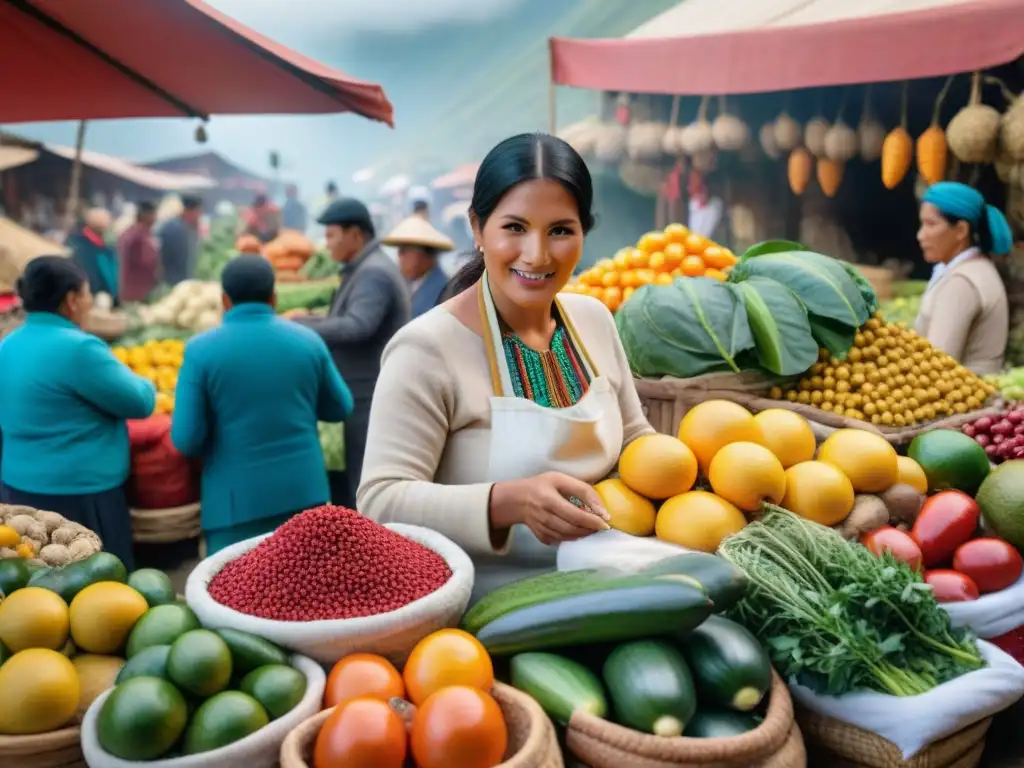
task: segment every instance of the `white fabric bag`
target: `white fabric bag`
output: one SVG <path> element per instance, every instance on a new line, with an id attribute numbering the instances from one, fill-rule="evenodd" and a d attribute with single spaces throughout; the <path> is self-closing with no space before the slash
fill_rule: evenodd
<path id="1" fill-rule="evenodd" d="M 947 603 L 940 603 L 941 607 L 947 611 L 954 627 L 967 627 L 979 637 L 988 639 L 997 637 L 1024 625 L 1024 576 L 1014 584 L 998 592 L 985 595 L 974 601 Z"/>
<path id="2" fill-rule="evenodd" d="M 981 641 L 978 648 L 989 666 L 961 676 L 918 696 L 900 697 L 874 692 L 856 692 L 837 697 L 819 695 L 800 685 L 790 684 L 791 695 L 803 706 L 817 714 L 833 718 L 874 733 L 895 744 L 901 751 L 905 760 L 910 759 L 928 745 L 951 735 L 1009 707 L 1024 695 L 1024 668 L 1011 657 L 989 643 Z"/>
<path id="3" fill-rule="evenodd" d="M 243 541 L 222 550 L 199 563 L 186 580 L 185 599 L 205 628 L 232 628 L 255 634 L 294 652 L 309 656 L 324 664 L 332 664 L 351 653 L 366 652 L 384 656 L 396 664 L 401 664 L 419 640 L 439 629 L 457 626 L 468 604 L 474 581 L 474 566 L 469 556 L 447 537 L 421 526 L 393 523 L 385 527 L 434 551 L 446 560 L 452 572 L 451 579 L 437 591 L 389 613 L 359 618 L 302 622 L 284 622 L 247 615 L 216 602 L 208 594 L 207 587 L 215 575 L 228 563 L 257 546 L 268 534 Z"/>
<path id="4" fill-rule="evenodd" d="M 321 666 L 310 659 L 296 655 L 290 658 L 290 664 L 306 676 L 307 684 L 303 697 L 293 709 L 254 733 L 228 746 L 195 755 L 152 761 L 127 761 L 109 754 L 100 746 L 97 733 L 99 714 L 111 691 L 104 692 L 91 704 L 84 717 L 81 728 L 81 745 L 86 764 L 91 768 L 226 768 L 230 766 L 249 768 L 277 768 L 281 745 L 288 734 L 300 724 L 320 711 L 326 682 L 326 675 Z"/>
<path id="5" fill-rule="evenodd" d="M 557 570 L 566 571 L 596 568 L 614 568 L 630 573 L 638 571 L 666 558 L 687 553 L 691 550 L 652 537 L 638 537 L 613 529 L 587 535 L 580 539 L 559 543 L 557 555 Z"/>

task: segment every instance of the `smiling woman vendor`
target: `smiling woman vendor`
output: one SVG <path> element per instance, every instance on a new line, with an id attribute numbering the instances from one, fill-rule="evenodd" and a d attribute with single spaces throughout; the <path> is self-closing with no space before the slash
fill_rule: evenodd
<path id="1" fill-rule="evenodd" d="M 925 291 L 915 329 L 934 346 L 943 350 L 967 368 L 980 375 L 995 373 L 1002 369 L 1009 328 L 1009 306 L 1005 286 L 990 257 L 1008 254 L 1012 247 L 1012 235 L 1008 222 L 999 210 L 986 203 L 982 195 L 972 187 L 956 182 L 940 182 L 928 188 L 920 205 L 920 226 L 917 237 L 926 262 L 934 264 L 933 274 Z"/>
<path id="2" fill-rule="evenodd" d="M 555 568 L 556 544 L 607 528 L 607 515 L 591 485 L 611 473 L 625 444 L 653 430 L 645 419 L 611 313 L 595 298 L 572 294 L 557 296 L 580 260 L 584 237 L 593 225 L 591 176 L 581 157 L 564 141 L 544 134 L 526 134 L 509 138 L 491 150 L 479 167 L 470 208 L 477 250 L 473 259 L 453 278 L 453 298 L 412 321 L 395 335 L 385 351 L 373 404 L 357 509 L 378 521 L 411 523 L 433 528 L 463 546 L 477 565 L 474 599 L 508 581 Z"/>

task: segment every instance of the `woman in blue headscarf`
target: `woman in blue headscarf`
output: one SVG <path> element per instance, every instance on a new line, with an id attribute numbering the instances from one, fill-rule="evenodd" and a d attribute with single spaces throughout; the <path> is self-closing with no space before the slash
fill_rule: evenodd
<path id="1" fill-rule="evenodd" d="M 1009 308 L 1005 286 L 990 257 L 1009 254 L 1012 246 L 1012 235 L 1008 222 L 999 210 L 986 203 L 983 196 L 970 186 L 955 182 L 941 182 L 928 187 L 920 207 L 920 226 L 917 237 L 926 261 L 934 265 L 932 276 L 924 295 L 915 329 L 934 346 L 943 350 L 967 368 L 979 374 L 995 373 L 1002 368 L 1009 327 Z"/>

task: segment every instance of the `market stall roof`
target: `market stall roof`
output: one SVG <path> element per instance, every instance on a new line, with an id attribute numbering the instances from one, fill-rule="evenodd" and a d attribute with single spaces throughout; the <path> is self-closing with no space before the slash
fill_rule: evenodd
<path id="1" fill-rule="evenodd" d="M 205 176 L 194 174 L 172 173 L 139 166 L 124 159 L 87 150 L 81 150 L 81 161 L 84 166 L 117 176 L 147 189 L 166 192 L 178 192 L 212 188 L 218 186 L 215 181 Z M 41 145 L 45 151 L 73 162 L 77 151 L 72 147 L 48 144 Z"/>
<path id="2" fill-rule="evenodd" d="M 4 74 L 4 97 L 0 103 L 0 122 L 147 117 L 206 117 L 212 114 L 312 114 L 350 111 L 393 125 L 393 108 L 380 85 L 357 80 L 273 42 L 199 0 L 162 0 L 153 3 L 134 0 L 5 0 L 0 3 L 0 69 Z"/>
<path id="3" fill-rule="evenodd" d="M 242 189 L 255 192 L 267 192 L 275 183 L 268 179 L 239 166 L 216 152 L 209 151 L 201 153 L 166 158 L 141 164 L 146 168 L 177 174 L 191 174 L 210 179 L 222 189 Z"/>
<path id="4" fill-rule="evenodd" d="M 601 90 L 677 94 L 730 94 L 764 92 L 819 86 L 914 79 L 982 69 L 1011 62 L 1024 55 L 1024 0 L 762 0 L 685 0 L 618 40 L 551 38 L 551 77 L 556 84 Z"/>
<path id="5" fill-rule="evenodd" d="M 28 147 L 14 146 L 0 146 L 0 171 L 8 170 L 28 164 L 35 161 L 39 156 L 39 151 Z"/>
<path id="6" fill-rule="evenodd" d="M 462 165 L 454 169 L 450 172 L 435 179 L 431 182 L 431 187 L 435 189 L 450 189 L 465 186 L 471 186 L 474 184 L 476 175 L 480 165 L 479 161 Z"/>

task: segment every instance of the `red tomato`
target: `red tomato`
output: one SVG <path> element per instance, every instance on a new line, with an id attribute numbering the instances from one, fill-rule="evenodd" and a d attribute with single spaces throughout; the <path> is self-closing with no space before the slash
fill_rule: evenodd
<path id="1" fill-rule="evenodd" d="M 938 493 L 926 499 L 911 530 L 911 536 L 920 548 L 924 565 L 930 568 L 950 561 L 956 548 L 971 538 L 977 530 L 980 514 L 980 510 L 974 499 L 961 491 L 947 490 Z"/>
<path id="2" fill-rule="evenodd" d="M 916 542 L 907 534 L 891 526 L 884 526 L 861 536 L 860 542 L 877 557 L 885 551 L 889 552 L 896 558 L 905 562 L 914 570 L 920 570 L 922 562 L 922 552 Z"/>
<path id="3" fill-rule="evenodd" d="M 924 581 L 932 587 L 935 599 L 940 603 L 970 601 L 978 599 L 979 595 L 978 587 L 971 578 L 957 571 L 948 569 L 927 570 L 923 575 Z"/>
<path id="4" fill-rule="evenodd" d="M 1010 586 L 1020 578 L 1024 569 L 1024 561 L 1018 551 L 1012 545 L 1000 539 L 987 537 L 973 540 L 962 545 L 956 550 L 953 560 L 954 568 L 973 579 L 981 593 L 995 592 Z"/>

